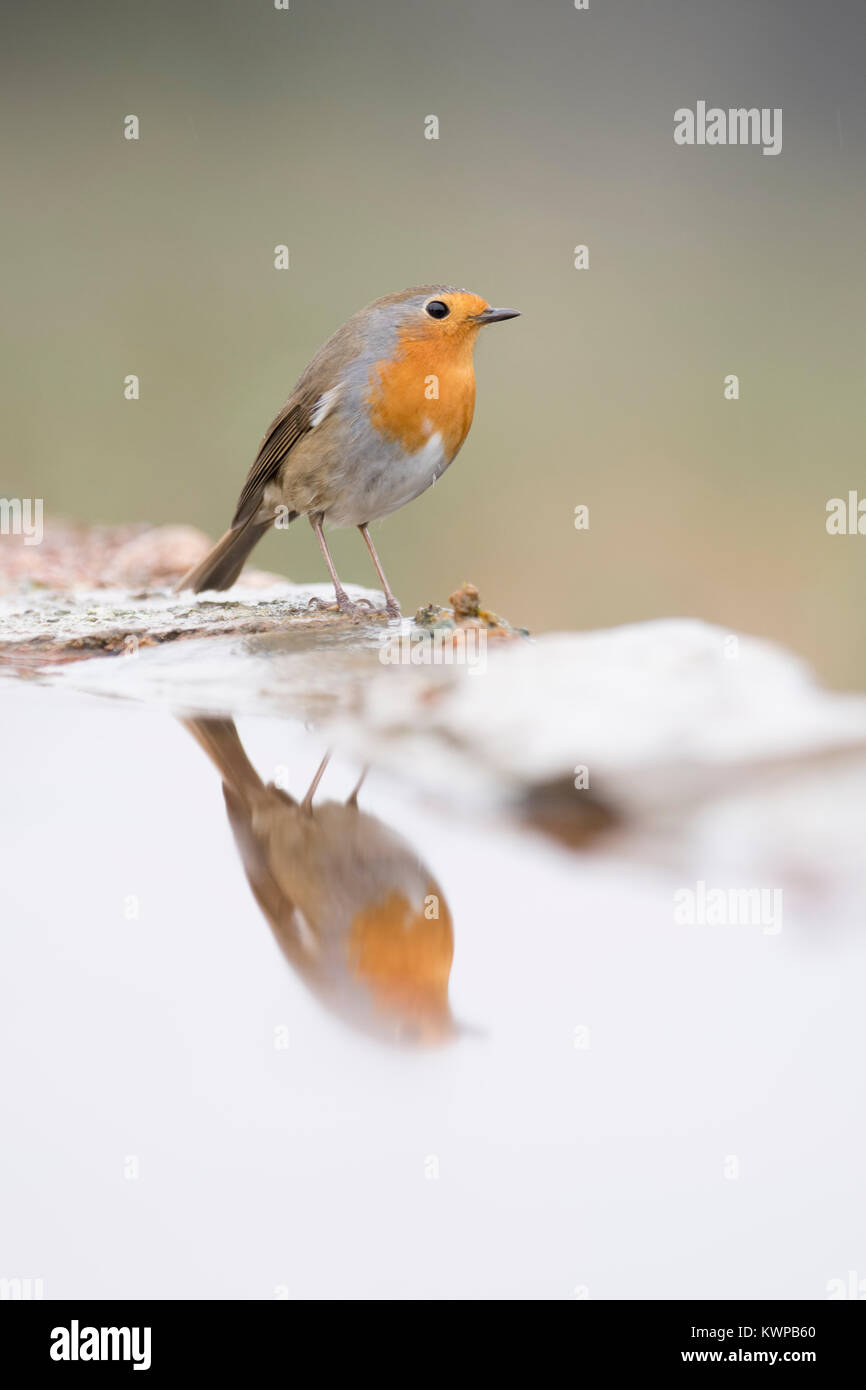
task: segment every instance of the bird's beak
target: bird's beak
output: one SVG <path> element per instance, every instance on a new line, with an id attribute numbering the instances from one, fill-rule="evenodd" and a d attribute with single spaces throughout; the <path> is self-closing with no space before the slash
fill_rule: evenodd
<path id="1" fill-rule="evenodd" d="M 520 311 L 509 308 L 498 308 L 488 307 L 487 309 L 473 316 L 474 321 L 480 325 L 488 324 L 505 320 L 520 316 Z"/>

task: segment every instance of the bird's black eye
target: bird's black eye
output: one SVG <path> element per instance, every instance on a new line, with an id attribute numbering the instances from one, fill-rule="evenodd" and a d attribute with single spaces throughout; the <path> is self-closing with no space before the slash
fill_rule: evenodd
<path id="1" fill-rule="evenodd" d="M 435 319 L 443 319 L 449 315 L 450 310 L 447 304 L 440 300 L 432 300 L 426 306 L 426 312 Z"/>

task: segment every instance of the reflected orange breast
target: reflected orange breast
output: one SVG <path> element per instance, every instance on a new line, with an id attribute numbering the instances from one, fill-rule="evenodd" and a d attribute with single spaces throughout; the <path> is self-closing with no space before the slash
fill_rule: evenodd
<path id="1" fill-rule="evenodd" d="M 436 886 L 430 883 L 426 898 L 418 904 L 410 904 L 403 892 L 394 891 L 378 902 L 360 910 L 353 919 L 347 946 L 347 953 L 351 969 L 370 986 L 382 1003 L 394 1006 L 400 1002 L 406 1009 L 437 1013 L 447 1012 L 448 983 L 453 955 L 453 931 L 450 913 Z M 436 917 L 428 917 L 425 906 L 435 900 L 437 911 Z"/>

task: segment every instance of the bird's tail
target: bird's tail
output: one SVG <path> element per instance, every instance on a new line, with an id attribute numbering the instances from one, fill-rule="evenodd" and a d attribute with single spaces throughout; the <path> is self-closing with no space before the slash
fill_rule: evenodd
<path id="1" fill-rule="evenodd" d="M 179 721 L 195 739 L 213 763 L 227 787 L 231 788 L 248 808 L 257 793 L 264 789 L 261 779 L 245 753 L 232 718 L 207 717 L 183 718 Z"/>
<path id="2" fill-rule="evenodd" d="M 195 593 L 207 589 L 222 590 L 230 588 L 237 580 L 248 556 L 270 525 L 270 521 L 256 522 L 251 520 L 226 532 L 204 559 L 184 576 L 176 586 L 175 593 L 191 588 Z"/>

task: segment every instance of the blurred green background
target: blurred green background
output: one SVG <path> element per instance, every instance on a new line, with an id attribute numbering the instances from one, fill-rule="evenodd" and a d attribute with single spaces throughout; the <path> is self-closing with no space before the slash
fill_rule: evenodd
<path id="1" fill-rule="evenodd" d="M 4 282 L 0 356 L 5 403 L 2 495 L 43 496 L 47 514 L 97 520 L 191 521 L 217 535 L 225 528 L 262 433 L 315 349 L 356 307 L 414 282 L 452 282 L 524 311 L 521 319 L 485 332 L 477 354 L 476 423 L 457 462 L 436 488 L 373 530 L 389 576 L 407 611 L 471 578 L 490 606 L 534 630 L 605 625 L 684 613 L 781 640 L 810 658 L 830 682 L 853 685 L 866 680 L 863 601 L 866 537 L 826 535 L 826 500 L 865 486 L 863 460 L 864 9 L 856 3 L 662 1 L 658 4 L 511 0 L 294 0 L 286 13 L 267 1 L 48 3 L 4 8 L 2 56 Z M 673 110 L 701 99 L 722 106 L 783 107 L 783 153 L 771 159 L 755 148 L 678 148 L 673 141 Z M 254 562 L 301 579 L 326 578 L 309 526 L 267 537 Z M 364 546 L 355 532 L 333 534 L 335 558 L 344 580 L 374 582 Z M 123 400 L 126 374 L 141 376 L 141 400 Z M 725 374 L 740 375 L 740 401 L 723 399 Z M 275 244 L 290 245 L 291 269 L 273 269 Z M 140 117 L 140 141 L 123 140 L 123 117 Z M 590 270 L 573 269 L 575 244 L 589 244 Z M 590 531 L 573 529 L 576 504 L 590 506 Z M 424 139 L 426 115 L 439 116 L 440 140 Z"/>

